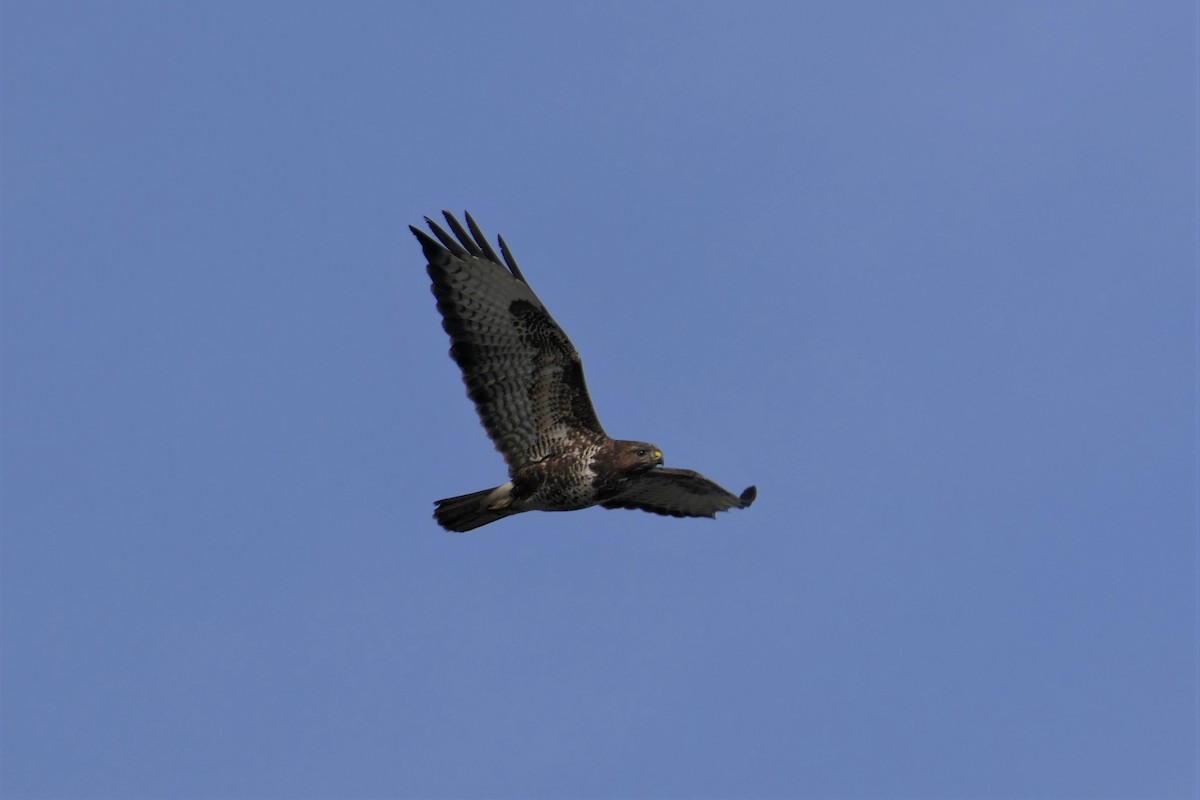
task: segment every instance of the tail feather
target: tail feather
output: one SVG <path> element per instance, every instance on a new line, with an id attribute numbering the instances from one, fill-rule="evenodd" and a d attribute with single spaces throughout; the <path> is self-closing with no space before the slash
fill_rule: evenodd
<path id="1" fill-rule="evenodd" d="M 512 483 L 452 498 L 447 498 L 436 501 L 434 516 L 436 520 L 445 530 L 456 532 L 466 532 L 519 512 L 512 509 L 510 495 Z"/>

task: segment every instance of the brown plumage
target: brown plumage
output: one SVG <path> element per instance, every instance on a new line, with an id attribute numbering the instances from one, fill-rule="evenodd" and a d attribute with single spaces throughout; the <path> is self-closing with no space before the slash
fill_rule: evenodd
<path id="1" fill-rule="evenodd" d="M 578 352 L 527 283 L 501 236 L 499 257 L 468 213 L 465 228 L 448 212 L 442 212 L 454 236 L 426 217 L 432 236 L 414 226 L 409 227 L 422 245 L 443 325 L 452 342 L 450 354 L 459 367 L 482 424 L 507 463 L 510 480 L 502 486 L 437 501 L 434 516 L 447 531 L 467 531 L 528 510 L 565 511 L 600 505 L 606 508 L 629 508 L 678 517 L 714 517 L 717 511 L 748 507 L 757 496 L 754 485 L 736 496 L 694 471 L 664 468 L 661 449 L 646 442 L 614 440 L 604 432 L 590 400 Z"/>

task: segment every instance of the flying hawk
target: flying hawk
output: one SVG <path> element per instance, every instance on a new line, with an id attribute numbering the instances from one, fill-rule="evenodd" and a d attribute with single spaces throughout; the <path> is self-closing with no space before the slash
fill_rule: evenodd
<path id="1" fill-rule="evenodd" d="M 736 496 L 695 471 L 665 468 L 661 450 L 651 443 L 611 439 L 602 429 L 587 390 L 579 354 L 528 284 L 502 237 L 498 238 L 502 261 L 470 215 L 465 214 L 469 232 L 448 212 L 443 212 L 453 237 L 426 216 L 433 237 L 414 226 L 409 227 L 422 246 L 444 328 L 453 343 L 449 353 L 459 367 L 482 424 L 507 463 L 510 481 L 494 488 L 436 501 L 435 520 L 448 531 L 468 531 L 511 515 L 531 510 L 566 511 L 594 506 L 636 509 L 678 517 L 714 517 L 717 511 L 749 507 L 757 495 L 754 485 Z"/>

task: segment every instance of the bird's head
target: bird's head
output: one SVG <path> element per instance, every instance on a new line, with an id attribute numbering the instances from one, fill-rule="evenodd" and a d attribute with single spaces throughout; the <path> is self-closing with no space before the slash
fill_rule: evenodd
<path id="1" fill-rule="evenodd" d="M 664 463 L 663 456 L 660 448 L 650 443 L 631 441 L 620 441 L 616 454 L 616 460 L 618 468 L 624 471 L 637 472 L 647 471 Z"/>

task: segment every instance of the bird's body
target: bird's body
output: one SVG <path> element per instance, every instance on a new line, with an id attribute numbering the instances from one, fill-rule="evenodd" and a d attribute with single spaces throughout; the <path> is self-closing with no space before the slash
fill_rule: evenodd
<path id="1" fill-rule="evenodd" d="M 426 218 L 435 237 L 409 226 L 422 245 L 444 327 L 452 341 L 451 355 L 462 371 L 463 378 L 484 427 L 509 466 L 509 482 L 495 488 L 437 501 L 434 518 L 447 530 L 466 531 L 526 510 L 565 511 L 601 505 L 607 508 L 636 508 L 672 516 L 714 516 L 717 511 L 750 506 L 756 495 L 754 486 L 737 497 L 692 470 L 665 469 L 660 448 L 645 442 L 612 439 L 603 431 L 590 400 L 578 352 L 527 284 L 502 237 L 499 242 L 504 261 L 492 249 L 470 215 L 466 215 L 469 232 L 448 212 L 443 213 L 457 239 Z"/>

